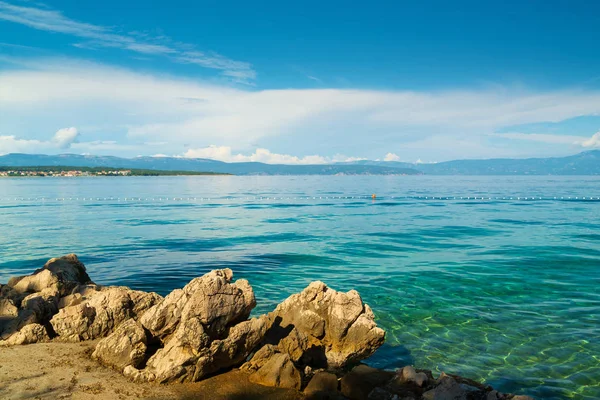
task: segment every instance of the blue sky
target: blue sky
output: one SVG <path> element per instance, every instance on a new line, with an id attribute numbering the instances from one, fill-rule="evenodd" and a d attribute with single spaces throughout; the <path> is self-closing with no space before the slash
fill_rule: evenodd
<path id="1" fill-rule="evenodd" d="M 99 3 L 64 0 L 49 2 L 0 0 L 0 152 L 113 154 L 118 156 L 165 155 L 212 158 L 230 161 L 317 163 L 361 158 L 432 162 L 460 158 L 560 156 L 600 147 L 600 3 L 590 1 L 418 2 L 384 2 L 178 1 L 106 1 Z"/>

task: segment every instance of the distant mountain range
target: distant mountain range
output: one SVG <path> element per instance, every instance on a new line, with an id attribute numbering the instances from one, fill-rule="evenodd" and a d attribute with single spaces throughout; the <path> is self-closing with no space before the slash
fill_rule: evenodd
<path id="1" fill-rule="evenodd" d="M 363 160 L 351 162 L 317 165 L 279 165 L 254 162 L 229 163 L 207 159 L 197 159 L 166 157 L 137 157 L 132 159 L 107 156 L 95 156 L 70 154 L 54 155 L 9 154 L 0 157 L 0 166 L 12 167 L 55 166 L 84 167 L 105 167 L 135 169 L 145 169 L 169 171 L 195 171 L 225 173 L 240 175 L 416 175 L 420 174 L 435 175 L 600 175 L 600 150 L 593 150 L 566 157 L 547 158 L 510 159 L 464 160 L 451 161 L 432 164 L 417 164 L 397 162 Z"/>
<path id="2" fill-rule="evenodd" d="M 70 154 L 54 155 L 35 155 L 14 153 L 0 157 L 0 166 L 18 167 L 31 166 L 59 166 L 82 167 L 104 167 L 134 169 L 144 169 L 170 171 L 199 171 L 204 172 L 227 173 L 237 175 L 403 175 L 412 175 L 423 174 L 416 169 L 393 166 L 386 166 L 351 164 L 297 165 L 277 165 L 254 162 L 230 163 L 207 159 L 200 159 L 165 157 L 138 157 L 130 159 L 107 156 L 95 156 Z"/>

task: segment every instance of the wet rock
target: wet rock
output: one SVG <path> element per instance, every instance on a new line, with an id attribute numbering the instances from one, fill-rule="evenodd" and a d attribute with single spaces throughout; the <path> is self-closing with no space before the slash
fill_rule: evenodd
<path id="1" fill-rule="evenodd" d="M 22 345 L 46 341 L 50 341 L 50 338 L 45 327 L 43 325 L 32 323 L 34 324 L 29 324 L 23 327 L 17 332 L 4 341 L 0 339 L 0 346 Z"/>
<path id="2" fill-rule="evenodd" d="M 497 391 L 495 390 L 491 390 L 493 391 L 488 392 L 486 396 L 485 400 L 500 400 L 505 398 L 505 396 Z"/>
<path id="3" fill-rule="evenodd" d="M 304 393 L 308 399 L 336 399 L 339 397 L 338 392 L 338 380 L 337 375 L 323 371 L 315 373 L 304 390 Z"/>
<path id="4" fill-rule="evenodd" d="M 385 388 L 380 387 L 376 387 L 370 392 L 368 396 L 368 400 L 399 400 L 399 396 L 398 395 L 391 392 Z"/>
<path id="5" fill-rule="evenodd" d="M 121 323 L 131 318 L 137 318 L 146 310 L 162 299 L 156 294 L 130 290 L 124 287 L 109 287 L 99 291 L 92 292 L 86 300 L 81 303 L 63 308 L 50 320 L 52 327 L 62 340 L 73 341 L 90 340 L 105 337 L 109 334 Z"/>
<path id="6" fill-rule="evenodd" d="M 535 400 L 534 398 L 529 396 L 523 395 L 515 395 L 509 399 L 514 400 Z"/>
<path id="7" fill-rule="evenodd" d="M 352 400 L 366 400 L 371 392 L 377 387 L 384 387 L 394 376 L 394 372 L 384 371 L 364 365 L 359 365 L 353 369 L 341 379 L 341 391 L 343 395 Z"/>
<path id="8" fill-rule="evenodd" d="M 400 382 L 407 383 L 412 383 L 420 387 L 422 387 L 428 383 L 429 377 L 423 372 L 418 372 L 411 366 L 406 366 L 398 371 L 396 379 L 399 379 Z"/>
<path id="9" fill-rule="evenodd" d="M 455 380 L 453 377 L 447 376 L 442 376 L 438 381 L 437 386 L 433 389 L 423 393 L 423 400 L 467 400 L 469 391 Z"/>
<path id="10" fill-rule="evenodd" d="M 141 324 L 133 319 L 129 319 L 121 324 L 107 337 L 98 342 L 92 357 L 105 365 L 121 371 L 127 366 L 140 367 L 144 361 L 147 348 L 147 336 Z"/>
<path id="11" fill-rule="evenodd" d="M 352 290 L 346 293 L 338 292 L 329 288 L 323 282 L 313 282 L 300 293 L 291 296 L 280 304 L 269 316 L 273 322 L 284 330 L 289 327 L 290 339 L 282 339 L 281 349 L 290 355 L 292 359 L 297 360 L 300 353 L 306 354 L 308 350 L 312 349 L 312 360 L 306 360 L 306 364 L 312 366 L 320 352 L 328 368 L 340 368 L 348 364 L 359 361 L 369 356 L 384 343 L 385 332 L 376 326 L 373 314 L 369 306 L 363 303 L 358 292 Z"/>

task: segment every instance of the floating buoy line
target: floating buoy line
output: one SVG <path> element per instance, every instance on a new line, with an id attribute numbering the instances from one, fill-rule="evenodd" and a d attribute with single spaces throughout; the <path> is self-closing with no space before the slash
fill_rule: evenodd
<path id="1" fill-rule="evenodd" d="M 493 201 L 516 202 L 550 201 L 600 202 L 600 196 L 478 196 L 381 196 L 373 194 L 372 195 L 356 196 L 253 196 L 199 197 L 178 197 L 164 196 L 142 197 L 133 196 L 129 197 L 0 197 L 0 203 L 30 203 L 39 204 L 62 203 L 104 203 L 108 202 L 115 203 L 168 203 L 177 202 L 200 203 L 224 203 L 277 202 L 299 201 L 304 202 L 335 201 L 363 201 L 374 204 L 378 203 L 412 201 L 465 202 L 488 202 Z"/>

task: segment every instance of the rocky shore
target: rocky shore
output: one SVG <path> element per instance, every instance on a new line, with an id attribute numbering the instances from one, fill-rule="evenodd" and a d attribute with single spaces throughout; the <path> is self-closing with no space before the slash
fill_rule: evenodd
<path id="1" fill-rule="evenodd" d="M 123 287 L 109 287 L 94 284 L 76 255 L 70 255 L 52 259 L 31 275 L 11 278 L 6 285 L 0 285 L 0 360 L 7 360 L 16 346 L 44 342 L 44 348 L 78 351 L 72 344 L 84 345 L 90 351 L 79 354 L 86 361 L 123 375 L 118 378 L 138 389 L 147 387 L 132 398 L 186 398 L 180 388 L 187 387 L 199 398 L 210 393 L 213 398 L 233 399 L 254 398 L 360 399 L 493 400 L 524 400 L 530 397 L 500 393 L 486 385 L 448 373 L 435 378 L 431 371 L 405 366 L 395 371 L 377 370 L 361 363 L 385 342 L 385 332 L 376 325 L 373 312 L 356 291 L 337 292 L 321 282 L 313 282 L 301 292 L 291 296 L 266 315 L 249 318 L 257 302 L 248 280 L 234 280 L 230 269 L 212 271 L 164 297 Z M 10 399 L 11 392 L 2 392 L 3 375 L 0 368 L 0 394 Z M 73 397 L 73 392 L 66 391 L 65 397 Z M 221 382 L 211 389 L 211 382 Z"/>

